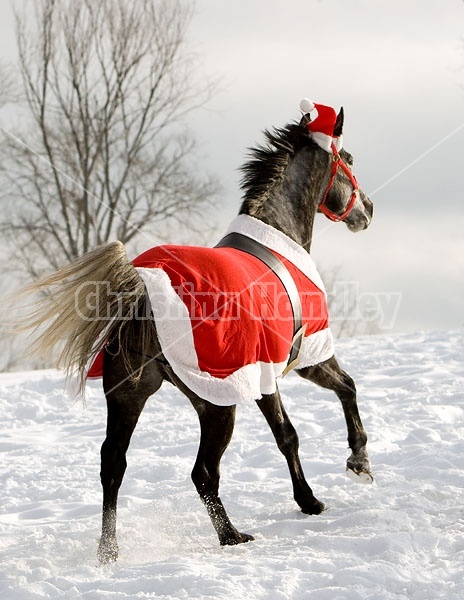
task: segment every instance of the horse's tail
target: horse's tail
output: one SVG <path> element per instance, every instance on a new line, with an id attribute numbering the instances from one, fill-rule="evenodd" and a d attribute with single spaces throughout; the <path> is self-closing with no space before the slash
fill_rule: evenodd
<path id="1" fill-rule="evenodd" d="M 81 391 L 84 386 L 89 359 L 102 349 L 109 339 L 120 339 L 120 350 L 125 356 L 127 350 L 121 336 L 122 329 L 134 316 L 134 311 L 143 303 L 144 309 L 146 300 L 144 284 L 133 265 L 128 261 L 124 245 L 120 242 L 112 242 L 100 246 L 50 275 L 26 287 L 20 294 L 41 293 L 39 298 L 24 317 L 19 328 L 23 330 L 33 328 L 40 334 L 31 345 L 30 353 L 50 357 L 57 348 L 59 352 L 57 365 L 64 368 L 68 374 L 77 373 Z M 150 320 L 142 318 L 140 324 L 143 330 L 140 334 L 143 340 L 147 339 L 149 327 L 153 332 L 153 326 Z"/>

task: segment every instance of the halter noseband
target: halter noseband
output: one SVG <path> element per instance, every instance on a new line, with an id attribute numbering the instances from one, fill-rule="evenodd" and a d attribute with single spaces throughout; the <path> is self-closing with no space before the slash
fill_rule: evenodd
<path id="1" fill-rule="evenodd" d="M 330 177 L 327 187 L 324 192 L 323 197 L 318 207 L 321 212 L 329 219 L 336 222 L 343 221 L 347 218 L 354 206 L 358 195 L 359 186 L 355 177 L 349 168 L 339 155 L 334 143 L 332 143 L 331 147 L 333 154 L 333 159 Z M 339 215 L 328 209 L 325 204 L 329 193 L 334 184 L 339 167 L 342 169 L 349 179 L 353 189 L 349 202 L 343 212 Z"/>

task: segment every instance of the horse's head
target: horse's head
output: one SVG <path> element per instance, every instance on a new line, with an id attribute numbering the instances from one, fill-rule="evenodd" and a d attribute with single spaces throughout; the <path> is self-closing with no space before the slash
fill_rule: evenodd
<path id="1" fill-rule="evenodd" d="M 316 210 L 322 212 L 333 221 L 344 221 L 351 231 L 356 232 L 367 228 L 372 218 L 373 204 L 359 186 L 351 170 L 353 162 L 352 156 L 341 147 L 343 124 L 343 109 L 337 114 L 333 108 L 317 104 L 304 100 L 300 105 L 303 115 L 301 121 L 273 131 L 265 133 L 268 144 L 252 149 L 251 158 L 242 168 L 243 177 L 241 186 L 244 192 L 244 199 L 239 213 L 257 218 L 282 231 L 309 251 Z"/>
<path id="2" fill-rule="evenodd" d="M 310 137 L 319 147 L 321 152 L 329 153 L 330 161 L 330 169 L 327 174 L 326 182 L 323 187 L 317 209 L 333 221 L 344 221 L 352 233 L 368 228 L 373 215 L 373 204 L 361 188 L 352 172 L 353 156 L 342 147 L 342 141 L 344 115 L 342 107 L 337 115 L 332 108 L 312 103 L 311 101 L 304 99 L 300 106 L 304 114 L 300 124 L 306 128 Z M 318 116 L 312 121 L 310 113 L 317 107 Z"/>

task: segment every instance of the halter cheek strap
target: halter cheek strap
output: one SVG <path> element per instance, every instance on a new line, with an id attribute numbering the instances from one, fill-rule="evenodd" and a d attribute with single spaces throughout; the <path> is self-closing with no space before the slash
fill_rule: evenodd
<path id="1" fill-rule="evenodd" d="M 340 156 L 333 142 L 331 147 L 333 155 L 333 159 L 330 178 L 327 187 L 324 192 L 323 197 L 318 208 L 326 217 L 335 222 L 344 221 L 348 216 L 354 206 L 359 193 L 359 184 L 349 168 Z M 348 178 L 352 186 L 353 190 L 349 201 L 343 212 L 340 214 L 335 213 L 326 206 L 327 197 L 334 184 L 337 173 L 339 168 L 341 168 Z"/>

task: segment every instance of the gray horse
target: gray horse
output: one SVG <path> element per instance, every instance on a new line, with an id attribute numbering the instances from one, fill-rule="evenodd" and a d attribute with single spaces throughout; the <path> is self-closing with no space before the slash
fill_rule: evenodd
<path id="1" fill-rule="evenodd" d="M 319 115 L 311 119 L 313 104 L 302 103 L 302 120 L 266 134 L 267 145 L 254 149 L 250 160 L 243 168 L 243 200 L 239 214 L 240 223 L 252 223 L 267 234 L 260 240 L 241 231 L 225 238 L 216 248 L 192 249 L 191 254 L 197 256 L 203 272 L 195 272 L 200 280 L 215 280 L 217 289 L 232 271 L 236 280 L 241 274 L 259 272 L 264 278 L 275 277 L 275 284 L 285 296 L 285 318 L 275 317 L 273 322 L 284 328 L 276 337 L 256 340 L 246 315 L 238 319 L 239 327 L 225 351 L 208 339 L 224 323 L 218 320 L 203 330 L 191 321 L 198 347 L 211 354 L 234 355 L 242 348 L 253 355 L 236 368 L 238 372 L 258 374 L 262 383 L 252 381 L 243 397 L 255 399 L 275 437 L 277 444 L 287 461 L 293 486 L 294 499 L 304 513 L 316 515 L 325 509 L 323 503 L 316 499 L 304 476 L 298 453 L 298 436 L 284 409 L 275 380 L 278 375 L 293 367 L 300 376 L 336 393 L 342 404 L 346 420 L 351 453 L 346 468 L 359 479 L 373 481 L 366 449 L 367 437 L 358 412 L 355 385 L 351 377 L 341 369 L 334 355 L 325 317 L 321 314 L 315 331 L 308 335 L 307 304 L 294 289 L 296 279 L 308 278 L 285 254 L 285 248 L 292 248 L 293 255 L 301 258 L 303 272 L 308 261 L 315 215 L 320 211 L 333 221 L 343 221 L 353 233 L 368 228 L 374 208 L 352 174 L 352 156 L 340 146 L 344 114 L 316 104 Z M 244 381 L 219 398 L 223 383 L 234 381 L 235 367 L 217 376 L 206 375 L 211 392 L 200 393 L 205 377 L 195 362 L 196 373 L 184 373 L 177 363 L 176 351 L 183 352 L 190 334 L 188 318 L 186 339 L 169 344 L 161 338 L 168 320 L 161 315 L 148 294 L 149 264 L 152 260 L 156 277 L 167 285 L 178 271 L 172 264 L 179 257 L 170 246 L 163 247 L 171 260 L 171 271 L 164 272 L 159 258 L 129 262 L 123 244 L 114 242 L 100 247 L 28 288 L 29 292 L 49 289 L 29 322 L 30 327 L 50 323 L 37 341 L 36 350 L 45 352 L 61 344 L 61 363 L 69 371 L 77 371 L 84 386 L 91 358 L 99 355 L 108 411 L 106 438 L 101 448 L 101 480 L 103 488 L 102 533 L 98 553 L 101 563 L 117 560 L 118 552 L 116 537 L 116 516 L 118 492 L 126 469 L 126 454 L 134 428 L 148 398 L 158 390 L 165 379 L 174 384 L 189 398 L 199 417 L 201 428 L 200 446 L 192 474 L 192 479 L 212 521 L 221 545 L 233 545 L 253 540 L 252 536 L 238 531 L 232 524 L 219 497 L 220 460 L 230 441 L 234 426 L 236 397 L 240 396 Z M 88 302 L 89 282 L 98 282 L 97 302 Z M 215 257 L 224 257 L 229 267 L 221 272 L 214 272 Z M 313 296 L 324 307 L 323 285 L 319 283 Z M 251 257 L 249 267 L 236 266 L 245 254 Z M 310 344 L 315 340 L 324 341 L 314 354 Z M 271 357 L 254 356 L 255 348 Z M 178 295 L 166 292 L 178 303 Z M 264 319 L 254 318 L 253 323 L 262 323 Z"/>

